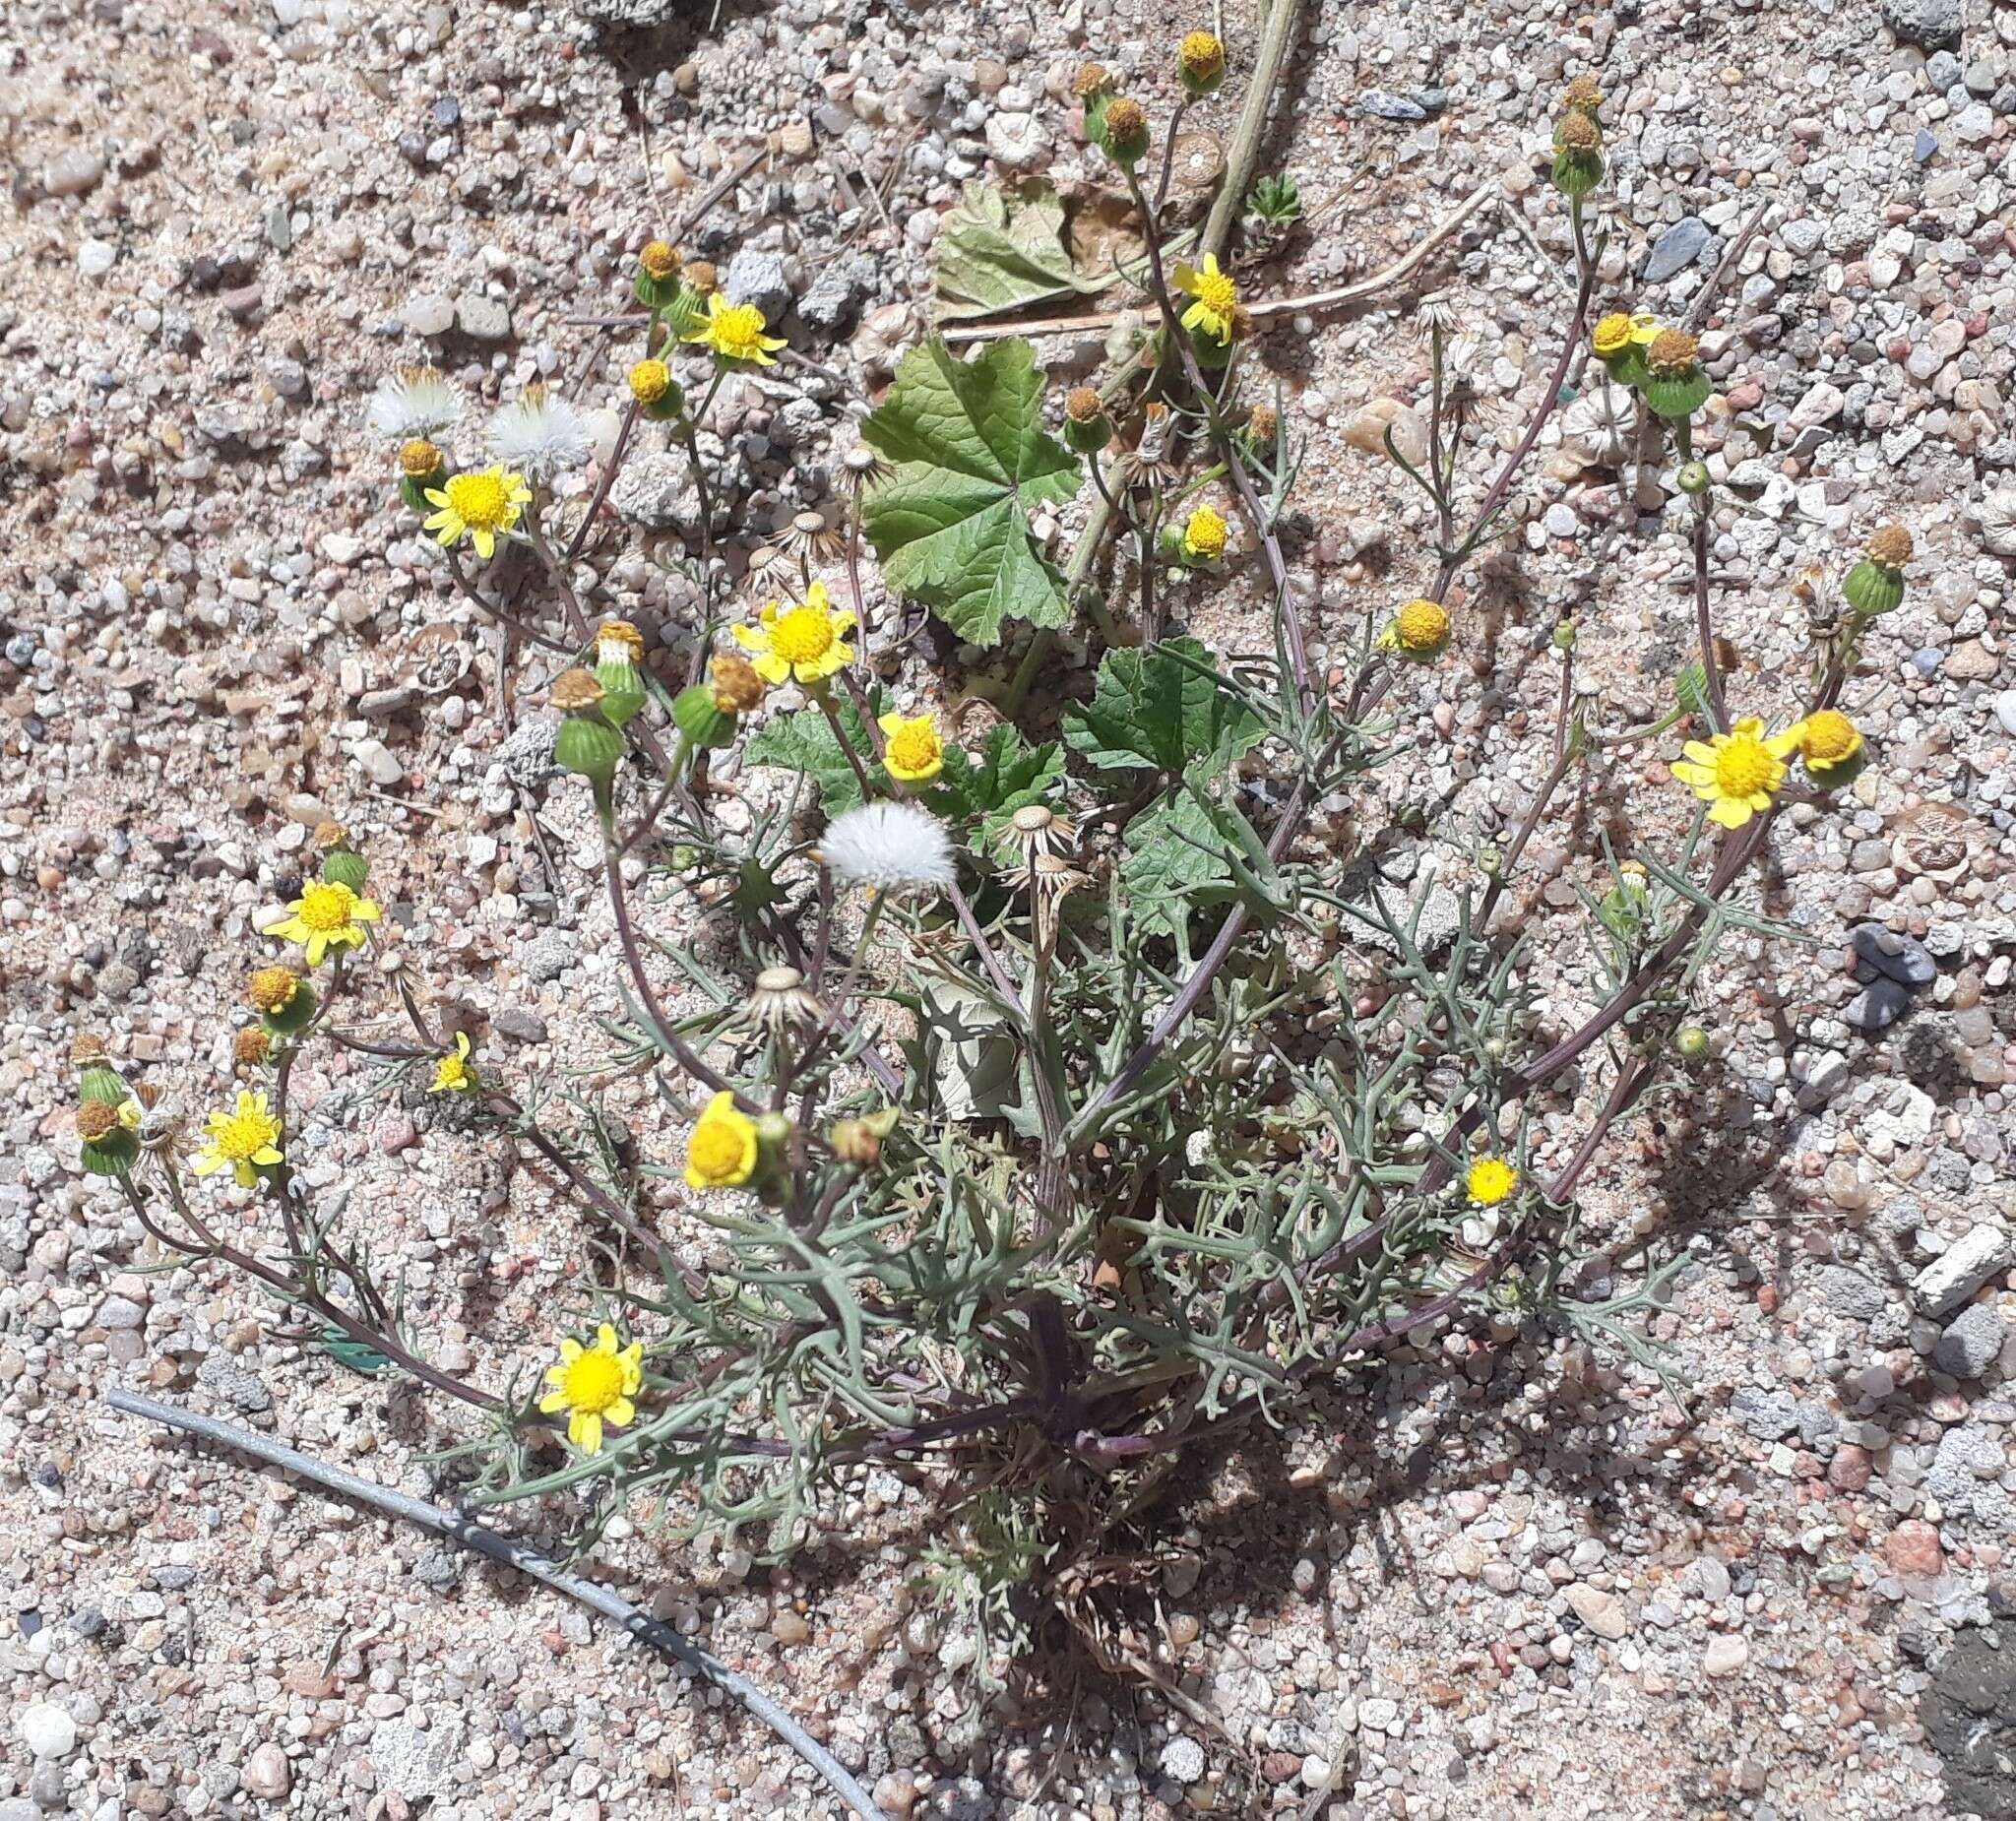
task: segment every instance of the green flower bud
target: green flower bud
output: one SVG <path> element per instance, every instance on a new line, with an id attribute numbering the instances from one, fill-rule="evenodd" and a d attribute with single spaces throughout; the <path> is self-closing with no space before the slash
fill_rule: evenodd
<path id="1" fill-rule="evenodd" d="M 603 690 L 601 712 L 613 726 L 620 727 L 644 709 L 646 698 L 646 690 L 638 667 L 626 659 L 598 662 L 594 674 Z"/>
<path id="2" fill-rule="evenodd" d="M 696 748 L 717 748 L 731 744 L 735 736 L 738 718 L 721 707 L 715 689 L 708 683 L 690 685 L 673 700 L 673 718 L 676 725 Z"/>
<path id="3" fill-rule="evenodd" d="M 1710 380 L 1700 366 L 1698 342 L 1683 330 L 1670 329 L 1662 331 L 1645 351 L 1646 378 L 1642 392 L 1650 410 L 1670 421 L 1687 420 L 1705 403 L 1712 389 Z"/>
<path id="4" fill-rule="evenodd" d="M 1683 464 L 1677 472 L 1676 481 L 1681 492 L 1691 497 L 1698 497 L 1708 492 L 1711 482 L 1711 477 L 1706 465 L 1698 461 Z"/>
<path id="5" fill-rule="evenodd" d="M 1092 456 L 1102 452 L 1112 440 L 1113 424 L 1096 388 L 1079 387 L 1071 390 L 1066 396 L 1063 438 L 1068 447 L 1080 455 Z"/>
<path id="6" fill-rule="evenodd" d="M 119 1106 L 132 1098 L 131 1090 L 114 1068 L 107 1061 L 99 1060 L 90 1064 L 83 1070 L 79 1087 L 80 1099 L 85 1101 Z"/>
<path id="7" fill-rule="evenodd" d="M 320 876 L 328 883 L 345 885 L 352 892 L 361 895 L 369 875 L 369 864 L 365 856 L 344 846 L 326 852 L 320 865 Z"/>
<path id="8" fill-rule="evenodd" d="M 601 714 L 577 712 L 565 715 L 555 738 L 554 761 L 561 769 L 604 785 L 612 778 L 625 746 L 621 734 Z"/>
<path id="9" fill-rule="evenodd" d="M 1552 644 L 1557 651 L 1565 653 L 1575 650 L 1577 639 L 1577 629 L 1573 620 L 1562 620 L 1555 625 L 1551 636 Z"/>
<path id="10" fill-rule="evenodd" d="M 81 1162 L 86 1170 L 96 1175 L 117 1176 L 126 1173 L 140 1157 L 137 1133 L 118 1107 L 100 1100 L 84 1100 L 77 1109 L 77 1127 L 81 1143 Z"/>
<path id="11" fill-rule="evenodd" d="M 1145 111 L 1133 97 L 1115 95 L 1107 100 L 1102 117 L 1100 138 L 1103 149 L 1114 162 L 1130 168 L 1146 157 L 1150 147 L 1150 133 Z"/>
<path id="12" fill-rule="evenodd" d="M 1711 1052 L 1711 1037 L 1705 1030 L 1697 1026 L 1689 1026 L 1681 1029 L 1674 1037 L 1674 1047 L 1681 1060 L 1691 1066 L 1697 1066 L 1709 1059 Z"/>

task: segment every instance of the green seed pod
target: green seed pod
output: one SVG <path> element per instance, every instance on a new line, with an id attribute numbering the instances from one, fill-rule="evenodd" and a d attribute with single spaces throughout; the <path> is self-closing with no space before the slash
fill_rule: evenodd
<path id="1" fill-rule="evenodd" d="M 1687 1026 L 1675 1035 L 1674 1047 L 1681 1060 L 1691 1066 L 1697 1066 L 1707 1061 L 1711 1054 L 1711 1041 L 1708 1032 L 1697 1026 Z"/>
<path id="2" fill-rule="evenodd" d="M 1097 390 L 1089 386 L 1071 389 L 1066 397 L 1063 440 L 1075 453 L 1087 456 L 1098 455 L 1109 445 L 1113 432 L 1112 422 Z"/>
<path id="3" fill-rule="evenodd" d="M 599 712 L 576 712 L 565 715 L 555 737 L 554 762 L 562 769 L 604 785 L 612 778 L 625 746 L 621 734 Z"/>
<path id="4" fill-rule="evenodd" d="M 325 882 L 344 885 L 353 893 L 361 895 L 369 875 L 369 863 L 363 855 L 345 846 L 328 851 L 321 861 L 320 874 Z"/>
<path id="5" fill-rule="evenodd" d="M 1855 565 L 1844 582 L 1843 595 L 1854 608 L 1864 615 L 1875 615 L 1892 611 L 1902 603 L 1907 589 L 1902 571 L 1891 570 L 1865 557 Z"/>
<path id="6" fill-rule="evenodd" d="M 1712 481 L 1706 465 L 1698 461 L 1685 463 L 1678 471 L 1676 481 L 1681 492 L 1692 497 L 1699 497 L 1707 492 Z"/>
<path id="7" fill-rule="evenodd" d="M 703 683 L 688 686 L 673 701 L 673 719 L 680 730 L 696 748 L 717 748 L 731 744 L 735 736 L 737 718 L 720 707 L 714 687 Z"/>
<path id="8" fill-rule="evenodd" d="M 1101 142 L 1107 155 L 1114 162 L 1130 168 L 1146 157 L 1150 147 L 1150 133 L 1145 110 L 1132 97 L 1116 95 L 1107 100 L 1102 116 Z"/>
<path id="9" fill-rule="evenodd" d="M 1597 186 L 1604 174 L 1604 161 L 1601 155 L 1564 150 L 1556 151 L 1551 173 L 1553 183 L 1562 194 L 1572 200 L 1585 195 Z"/>
<path id="10" fill-rule="evenodd" d="M 1575 650 L 1577 638 L 1577 629 L 1573 620 L 1562 620 L 1555 625 L 1551 637 L 1554 648 L 1563 654 Z"/>
<path id="11" fill-rule="evenodd" d="M 613 726 L 621 727 L 643 710 L 646 700 L 646 693 L 640 672 L 634 663 L 619 659 L 597 663 L 595 674 L 603 691 L 601 710 Z"/>
<path id="12" fill-rule="evenodd" d="M 99 1176 L 119 1176 L 127 1173 L 139 1159 L 138 1136 L 122 1124 L 115 1124 L 99 1138 L 84 1142 L 81 1147 L 80 1162 L 86 1171 Z"/>
<path id="13" fill-rule="evenodd" d="M 1708 376 L 1697 368 L 1687 376 L 1664 377 L 1656 373 L 1649 373 L 1642 391 L 1648 408 L 1661 417 L 1672 421 L 1688 419 L 1705 403 L 1712 389 Z"/>
<path id="14" fill-rule="evenodd" d="M 117 1072 L 108 1062 L 101 1059 L 87 1065 L 82 1073 L 79 1088 L 80 1099 L 84 1101 L 119 1106 L 133 1098 L 130 1089 Z"/>

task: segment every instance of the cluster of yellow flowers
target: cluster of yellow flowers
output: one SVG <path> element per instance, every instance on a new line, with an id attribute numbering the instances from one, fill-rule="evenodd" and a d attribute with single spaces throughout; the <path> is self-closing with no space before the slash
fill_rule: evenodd
<path id="1" fill-rule="evenodd" d="M 1736 830 L 1771 807 L 1788 775 L 1788 761 L 1796 754 L 1809 780 L 1820 789 L 1832 789 L 1849 781 L 1863 748 L 1862 735 L 1847 715 L 1828 708 L 1809 715 L 1779 734 L 1766 734 L 1764 721 L 1754 717 L 1737 720 L 1727 732 L 1716 732 L 1707 740 L 1689 740 L 1683 748 L 1683 758 L 1670 764 L 1671 775 L 1709 806 L 1708 817 L 1724 829 Z"/>

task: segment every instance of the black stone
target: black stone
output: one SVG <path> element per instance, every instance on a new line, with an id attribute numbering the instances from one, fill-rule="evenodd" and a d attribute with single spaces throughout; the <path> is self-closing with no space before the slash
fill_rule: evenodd
<path id="1" fill-rule="evenodd" d="M 1947 1791 L 1953 1811 L 2005 1819 L 2016 1815 L 2016 1621 L 2005 1617 L 1995 1626 L 1964 1632 L 1934 1673 L 1922 1699 L 1921 1717 L 1928 1741 L 1945 1766 Z"/>
<path id="2" fill-rule="evenodd" d="M 1877 977 L 1844 1009 L 1842 1018 L 1853 1028 L 1870 1035 L 1885 1030 L 1910 1010 L 1912 1002 L 1908 989 L 1889 977 Z"/>
<path id="3" fill-rule="evenodd" d="M 1866 982 L 1882 976 L 1914 990 L 1931 984 L 1937 976 L 1937 966 L 1927 951 L 1915 938 L 1890 931 L 1877 924 L 1861 924 L 1851 931 L 1851 943 L 1857 958 L 1857 978 Z"/>

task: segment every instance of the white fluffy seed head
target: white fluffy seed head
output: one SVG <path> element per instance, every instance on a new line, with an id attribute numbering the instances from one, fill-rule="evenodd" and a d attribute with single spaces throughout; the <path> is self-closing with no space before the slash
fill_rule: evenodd
<path id="1" fill-rule="evenodd" d="M 433 367 L 412 366 L 381 379 L 367 408 L 365 422 L 368 433 L 397 444 L 415 438 L 433 439 L 461 423 L 466 408 L 463 392 Z"/>
<path id="2" fill-rule="evenodd" d="M 832 820 L 820 842 L 821 859 L 840 884 L 867 886 L 880 892 L 913 889 L 941 891 L 953 884 L 956 876 L 951 841 L 942 823 L 923 809 L 904 801 L 876 801 L 846 811 Z"/>
<path id="3" fill-rule="evenodd" d="M 533 385 L 497 410 L 489 425 L 488 444 L 494 462 L 535 480 L 548 480 L 587 462 L 594 443 L 586 422 L 572 406 L 540 385 Z"/>

